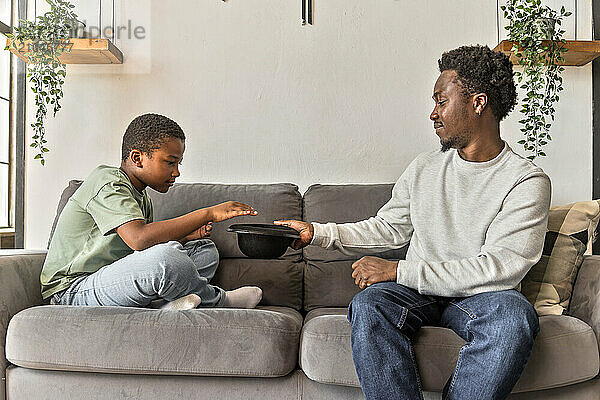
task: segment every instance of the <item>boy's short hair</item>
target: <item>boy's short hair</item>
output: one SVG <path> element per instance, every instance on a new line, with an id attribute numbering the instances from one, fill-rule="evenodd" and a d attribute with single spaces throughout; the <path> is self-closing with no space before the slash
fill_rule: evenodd
<path id="1" fill-rule="evenodd" d="M 513 67 L 508 56 L 500 52 L 493 51 L 487 46 L 463 46 L 444 53 L 438 63 L 440 72 L 447 70 L 456 70 L 459 81 L 463 84 L 464 93 L 466 96 L 482 92 L 487 94 L 490 108 L 499 121 L 507 116 L 517 103 L 517 91 L 513 76 Z"/>
<path id="2" fill-rule="evenodd" d="M 153 151 L 159 148 L 167 139 L 174 138 L 178 138 L 185 142 L 185 134 L 179 125 L 169 118 L 158 114 L 149 113 L 137 117 L 129 124 L 123 137 L 122 144 L 122 161 L 125 161 L 129 156 L 131 150 L 135 149 L 147 154 L 151 157 Z"/>

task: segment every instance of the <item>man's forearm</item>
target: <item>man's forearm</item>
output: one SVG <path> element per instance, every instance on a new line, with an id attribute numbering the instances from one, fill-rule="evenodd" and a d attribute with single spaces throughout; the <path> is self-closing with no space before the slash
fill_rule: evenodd
<path id="1" fill-rule="evenodd" d="M 413 230 L 411 225 L 394 227 L 378 216 L 352 223 L 339 224 L 331 223 L 323 224 L 313 223 L 314 231 L 314 237 L 310 244 L 330 249 L 335 249 L 345 254 L 352 255 L 369 254 L 399 248 L 405 245 L 410 240 Z"/>

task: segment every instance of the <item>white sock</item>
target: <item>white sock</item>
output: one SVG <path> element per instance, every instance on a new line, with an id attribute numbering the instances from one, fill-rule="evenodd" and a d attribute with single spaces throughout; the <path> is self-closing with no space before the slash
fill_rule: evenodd
<path id="1" fill-rule="evenodd" d="M 194 294 L 191 294 L 184 296 L 175 300 L 168 302 L 160 307 L 161 309 L 172 310 L 187 310 L 197 308 L 200 303 L 201 303 L 201 299 L 198 295 Z"/>
<path id="2" fill-rule="evenodd" d="M 254 308 L 261 301 L 262 297 L 262 291 L 259 287 L 253 286 L 245 286 L 237 289 L 225 292 L 225 299 L 222 307 L 235 308 Z"/>

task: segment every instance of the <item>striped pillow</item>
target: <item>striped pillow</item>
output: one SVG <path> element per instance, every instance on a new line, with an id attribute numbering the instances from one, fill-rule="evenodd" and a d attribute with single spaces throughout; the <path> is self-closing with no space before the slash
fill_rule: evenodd
<path id="1" fill-rule="evenodd" d="M 560 315 L 565 313 L 568 308 L 574 282 L 578 271 L 582 263 L 584 254 L 593 240 L 595 231 L 600 217 L 600 200 L 573 203 L 568 205 L 550 208 L 548 224 L 542 256 L 538 263 L 533 266 L 521 283 L 521 291 L 534 306 L 539 315 Z"/>

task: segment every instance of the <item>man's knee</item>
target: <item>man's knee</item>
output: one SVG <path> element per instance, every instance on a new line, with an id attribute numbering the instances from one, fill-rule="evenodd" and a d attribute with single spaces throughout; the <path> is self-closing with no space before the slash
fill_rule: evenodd
<path id="1" fill-rule="evenodd" d="M 539 331 L 539 318 L 532 304 L 521 294 L 515 291 L 509 298 L 504 308 L 503 317 L 505 321 L 510 320 L 514 321 L 513 329 L 515 334 L 530 338 L 532 343 Z"/>
<path id="2" fill-rule="evenodd" d="M 410 304 L 400 298 L 396 284 L 392 284 L 388 287 L 387 283 L 368 287 L 354 296 L 349 306 L 348 313 L 348 320 L 354 328 L 369 330 L 379 329 L 384 327 L 398 329 L 407 333 L 411 333 L 417 330 L 420 325 L 415 317 L 410 310 Z"/>
<path id="3" fill-rule="evenodd" d="M 370 286 L 356 294 L 351 301 L 349 305 L 348 321 L 352 322 L 352 315 L 365 314 L 371 314 L 378 311 L 376 306 L 381 300 L 381 293 L 376 286 Z"/>
<path id="4" fill-rule="evenodd" d="M 495 296 L 491 306 L 487 313 L 486 318 L 489 325 L 489 329 L 494 332 L 494 336 L 499 340 L 506 341 L 513 341 L 527 345 L 532 345 L 535 338 L 539 331 L 539 318 L 532 304 L 521 294 L 515 291 L 507 291 L 505 292 L 500 292 Z"/>
<path id="5" fill-rule="evenodd" d="M 372 286 L 363 290 L 355 295 L 349 304 L 347 318 L 351 325 L 353 337 L 353 343 L 358 344 L 364 339 L 369 337 L 372 333 L 380 325 L 381 311 L 378 305 L 378 298 L 377 291 Z"/>

